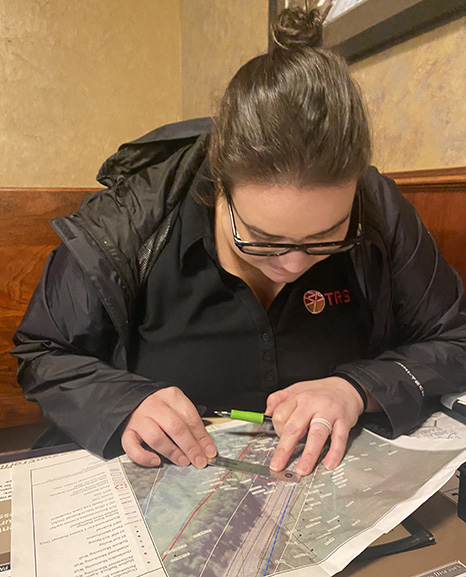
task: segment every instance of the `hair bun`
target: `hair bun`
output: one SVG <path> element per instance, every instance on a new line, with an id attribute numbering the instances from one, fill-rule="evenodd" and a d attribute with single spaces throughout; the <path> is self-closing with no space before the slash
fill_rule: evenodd
<path id="1" fill-rule="evenodd" d="M 317 8 L 310 9 L 299 7 L 293 8 L 286 8 L 279 14 L 273 26 L 272 31 L 273 37 L 276 45 L 287 50 L 296 48 L 307 47 L 316 48 L 322 46 L 323 40 L 323 19 L 320 12 Z"/>

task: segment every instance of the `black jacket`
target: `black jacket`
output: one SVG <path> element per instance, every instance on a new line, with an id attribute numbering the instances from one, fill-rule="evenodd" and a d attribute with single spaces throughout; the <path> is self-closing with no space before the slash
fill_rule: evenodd
<path id="1" fill-rule="evenodd" d="M 76 213 L 53 220 L 52 225 L 64 243 L 51 253 L 24 318 L 14 338 L 16 346 L 11 353 L 19 359 L 18 380 L 27 399 L 37 401 L 53 428 L 44 443 L 57 443 L 69 439 L 97 454 L 109 457 L 121 452 L 119 429 L 126 418 L 147 396 L 158 390 L 160 384 L 127 371 L 127 355 L 134 307 L 139 289 L 167 240 L 180 203 L 189 190 L 211 185 L 206 157 L 210 119 L 199 119 L 162 127 L 136 141 L 123 145 L 101 168 L 97 179 L 108 188 L 87 198 Z M 371 358 L 339 366 L 332 372 L 359 383 L 372 393 L 384 409 L 389 435 L 397 436 L 419 425 L 435 399 L 445 393 L 464 389 L 466 382 L 466 310 L 462 284 L 458 276 L 442 258 L 435 243 L 412 206 L 400 195 L 394 183 L 371 168 L 362 182 L 365 242 L 351 252 L 360 286 L 372 312 Z"/>

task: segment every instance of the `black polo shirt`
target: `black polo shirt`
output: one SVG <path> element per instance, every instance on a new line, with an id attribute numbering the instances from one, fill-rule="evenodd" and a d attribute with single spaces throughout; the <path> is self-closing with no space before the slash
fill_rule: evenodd
<path id="1" fill-rule="evenodd" d="M 216 255 L 212 221 L 207 208 L 198 205 L 189 194 L 182 206 L 168 243 L 149 274 L 137 315 L 138 323 L 132 339 L 131 370 L 154 381 L 179 386 L 195 404 L 207 405 L 208 410 L 236 408 L 263 411 L 267 396 L 274 391 L 300 381 L 326 377 L 338 365 L 368 355 L 368 333 L 364 303 L 359 291 L 349 255 L 343 254 L 333 255 L 315 265 L 297 280 L 285 286 L 266 311 L 245 282 L 222 269 Z"/>

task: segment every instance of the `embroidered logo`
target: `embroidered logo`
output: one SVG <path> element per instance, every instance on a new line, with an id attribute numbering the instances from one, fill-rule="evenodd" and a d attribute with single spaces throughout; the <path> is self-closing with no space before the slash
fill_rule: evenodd
<path id="1" fill-rule="evenodd" d="M 348 289 L 345 289 L 341 291 L 336 290 L 324 293 L 324 295 L 327 299 L 329 305 L 331 306 L 341 304 L 346 304 L 350 302 L 351 298 L 350 293 Z"/>
<path id="2" fill-rule="evenodd" d="M 316 290 L 309 290 L 304 293 L 303 299 L 306 309 L 312 314 L 317 314 L 321 313 L 327 304 L 331 307 L 338 305 L 350 303 L 351 299 L 350 293 L 348 289 L 345 289 L 340 291 L 338 290 L 322 293 Z"/>
<path id="3" fill-rule="evenodd" d="M 303 300 L 304 304 L 307 310 L 312 314 L 318 314 L 322 312 L 325 307 L 326 303 L 325 298 L 323 294 L 316 290 L 309 290 L 304 293 Z"/>

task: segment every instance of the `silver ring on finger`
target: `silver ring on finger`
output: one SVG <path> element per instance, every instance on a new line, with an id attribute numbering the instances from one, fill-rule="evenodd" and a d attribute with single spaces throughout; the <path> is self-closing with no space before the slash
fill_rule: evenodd
<path id="1" fill-rule="evenodd" d="M 333 429 L 331 423 L 325 419 L 316 417 L 317 418 L 313 418 L 310 423 L 310 427 L 312 427 L 313 424 L 321 424 L 328 428 L 329 434 L 330 435 L 331 435 Z"/>

